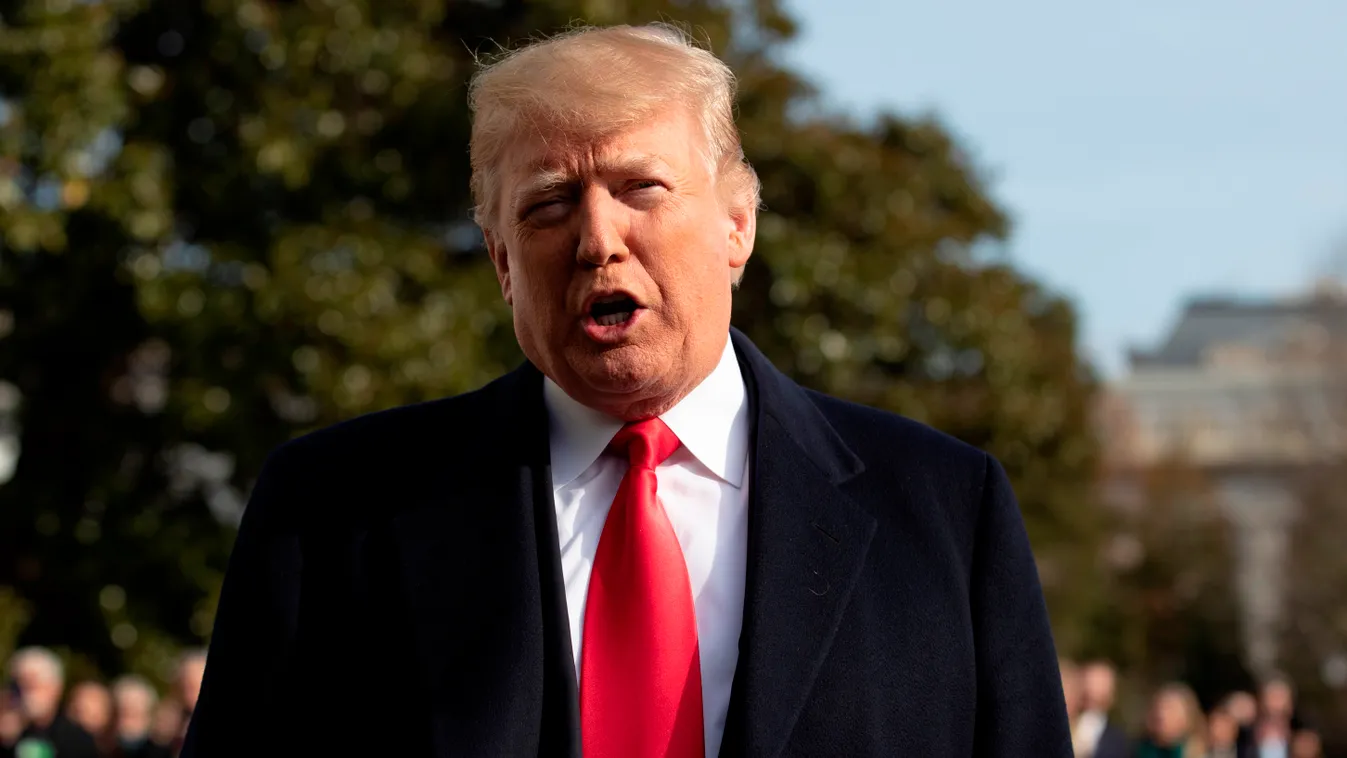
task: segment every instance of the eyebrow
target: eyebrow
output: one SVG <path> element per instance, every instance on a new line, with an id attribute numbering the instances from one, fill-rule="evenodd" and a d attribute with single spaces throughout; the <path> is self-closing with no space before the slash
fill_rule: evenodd
<path id="1" fill-rule="evenodd" d="M 579 183 L 578 178 L 572 170 L 537 165 L 533 167 L 528 177 L 521 182 L 511 196 L 512 206 L 518 206 L 521 201 Z M 623 159 L 603 160 L 597 166 L 596 174 L 648 174 L 668 169 L 668 163 L 653 156 L 641 156 Z"/>

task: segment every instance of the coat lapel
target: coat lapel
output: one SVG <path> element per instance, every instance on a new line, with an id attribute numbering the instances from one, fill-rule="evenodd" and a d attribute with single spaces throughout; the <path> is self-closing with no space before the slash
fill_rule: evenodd
<path id="1" fill-rule="evenodd" d="M 754 405 L 755 429 L 744 621 L 722 755 L 775 756 L 782 752 L 825 658 L 862 566 L 876 527 L 875 520 L 837 486 L 862 471 L 863 463 L 848 449 L 804 391 L 779 372 L 737 330 L 732 334 Z"/>
<path id="2" fill-rule="evenodd" d="M 444 434 L 472 437 L 472 445 L 457 444 L 426 491 L 392 523 L 422 681 L 430 704 L 436 755 L 573 755 L 570 720 L 577 709 L 567 703 L 568 691 L 560 669 L 571 668 L 564 596 L 554 597 L 560 569 L 542 562 L 556 559 L 555 538 L 540 541 L 539 508 L 544 498 L 550 511 L 546 414 L 542 406 L 541 375 L 528 364 L 484 389 L 453 421 L 460 427 L 443 429 Z"/>

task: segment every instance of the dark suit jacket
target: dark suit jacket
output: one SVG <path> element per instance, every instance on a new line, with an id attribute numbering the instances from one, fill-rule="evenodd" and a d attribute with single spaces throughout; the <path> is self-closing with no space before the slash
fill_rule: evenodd
<path id="1" fill-rule="evenodd" d="M 1131 758 L 1133 749 L 1125 732 L 1110 719 L 1106 723 L 1104 729 L 1096 746 L 1093 758 Z"/>
<path id="2" fill-rule="evenodd" d="M 204 683 L 184 753 L 187 758 L 248 755 L 579 756 L 578 704 L 550 486 L 547 424 L 539 371 L 529 365 L 467 395 L 362 417 L 284 444 L 268 460 L 245 514 L 222 592 Z M 1014 496 L 1001 467 L 990 456 L 912 421 L 802 389 L 776 370 L 737 330 L 732 336 L 749 388 L 754 434 L 744 624 L 722 756 L 1069 756 L 1071 751 L 1056 658 L 1036 570 Z"/>

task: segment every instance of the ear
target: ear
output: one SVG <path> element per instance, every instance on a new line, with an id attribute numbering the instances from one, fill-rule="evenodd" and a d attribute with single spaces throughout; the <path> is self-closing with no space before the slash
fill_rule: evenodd
<path id="1" fill-rule="evenodd" d="M 729 207 L 729 217 L 731 224 L 729 232 L 729 261 L 731 268 L 742 269 L 747 263 L 753 251 L 756 235 L 757 207 L 743 200 L 737 199 Z"/>
<path id="2" fill-rule="evenodd" d="M 492 262 L 496 272 L 504 300 L 512 306 L 512 293 L 508 254 L 507 249 L 500 237 L 491 230 L 483 228 L 483 234 L 488 254 Z"/>

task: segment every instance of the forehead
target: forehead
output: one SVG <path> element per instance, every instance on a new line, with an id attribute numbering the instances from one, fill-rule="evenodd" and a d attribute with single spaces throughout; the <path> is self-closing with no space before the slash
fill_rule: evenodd
<path id="1" fill-rule="evenodd" d="M 24 659 L 14 665 L 14 676 L 29 679 L 36 679 L 51 680 L 55 679 L 47 665 L 41 661 L 33 659 Z"/>
<path id="2" fill-rule="evenodd" d="M 699 122 L 685 107 L 674 107 L 658 111 L 632 124 L 613 129 L 568 129 L 546 124 L 519 134 L 506 152 L 502 167 L 507 200 L 521 184 L 541 175 L 574 178 L 611 169 L 661 165 L 676 171 L 687 170 L 701 153 L 706 141 Z"/>
<path id="3" fill-rule="evenodd" d="M 79 686 L 73 694 L 72 692 L 72 698 L 77 698 L 83 700 L 92 700 L 103 701 L 109 699 L 110 696 L 107 690 L 97 684 L 87 683 Z"/>

